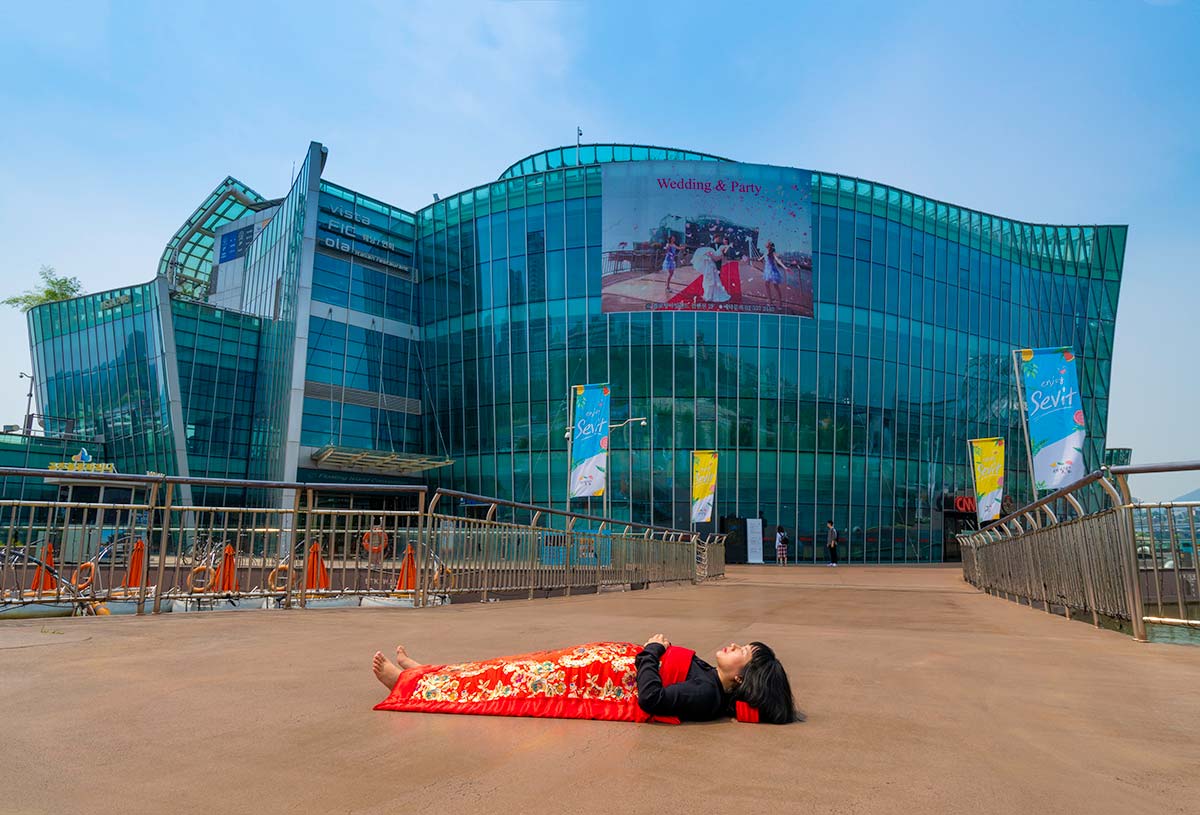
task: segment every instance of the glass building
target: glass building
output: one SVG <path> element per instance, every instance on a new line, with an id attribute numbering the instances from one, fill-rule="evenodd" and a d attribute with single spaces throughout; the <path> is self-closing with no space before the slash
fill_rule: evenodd
<path id="1" fill-rule="evenodd" d="M 567 500 L 569 386 L 607 382 L 612 391 L 612 422 L 645 417 L 611 433 L 608 509 L 611 517 L 687 528 L 691 451 L 718 450 L 717 517 L 754 517 L 788 529 L 801 560 L 821 558 L 820 530 L 833 519 L 851 562 L 935 562 L 954 557 L 953 535 L 968 522 L 953 499 L 972 494 L 966 439 L 1001 435 L 1008 442 L 1007 487 L 1015 502 L 1026 502 L 1030 488 L 1011 353 L 1014 347 L 1074 347 L 1089 438 L 1084 453 L 1089 470 L 1104 463 L 1112 343 L 1127 227 L 1034 225 L 971 210 L 870 181 L 811 171 L 814 316 L 659 311 L 603 313 L 600 307 L 603 164 L 653 160 L 729 162 L 718 156 L 642 145 L 588 145 L 538 152 L 515 163 L 493 181 L 409 212 L 325 180 L 326 148 L 313 143 L 285 197 L 269 201 L 234 179 L 226 179 L 171 238 L 152 283 L 37 308 L 29 316 L 40 408 L 98 436 L 121 471 L 336 482 L 419 482 L 546 506 L 601 512 L 600 499 Z M 195 500 L 229 500 L 228 489 Z"/>

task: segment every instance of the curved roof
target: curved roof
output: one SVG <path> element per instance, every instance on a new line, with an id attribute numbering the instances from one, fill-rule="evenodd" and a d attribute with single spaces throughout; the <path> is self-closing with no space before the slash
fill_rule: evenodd
<path id="1" fill-rule="evenodd" d="M 645 145 L 621 144 L 587 144 L 578 146 L 564 146 L 533 153 L 509 166 L 500 176 L 498 181 L 559 168 L 635 160 L 686 160 L 709 161 L 733 161 L 723 157 L 675 148 Z"/>
<path id="2" fill-rule="evenodd" d="M 211 275 L 215 231 L 224 225 L 240 218 L 248 213 L 262 208 L 266 201 L 261 195 L 231 176 L 227 176 L 206 198 L 169 240 L 160 259 L 159 274 L 169 278 L 173 290 L 192 296 L 203 296 Z"/>

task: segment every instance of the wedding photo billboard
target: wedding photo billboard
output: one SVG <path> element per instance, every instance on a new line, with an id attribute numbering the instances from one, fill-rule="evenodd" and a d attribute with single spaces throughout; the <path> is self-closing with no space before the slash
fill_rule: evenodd
<path id="1" fill-rule="evenodd" d="M 791 168 L 727 162 L 675 161 L 639 161 L 607 164 L 603 167 L 602 310 L 606 312 L 665 310 L 768 313 L 813 317 L 811 172 Z"/>

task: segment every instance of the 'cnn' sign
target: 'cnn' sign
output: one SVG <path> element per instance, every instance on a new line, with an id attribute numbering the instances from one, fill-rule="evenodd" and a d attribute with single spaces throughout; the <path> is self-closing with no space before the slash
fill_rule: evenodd
<path id="1" fill-rule="evenodd" d="M 974 496 L 955 496 L 953 500 L 954 511 L 962 513 L 972 513 L 976 512 L 976 501 Z"/>

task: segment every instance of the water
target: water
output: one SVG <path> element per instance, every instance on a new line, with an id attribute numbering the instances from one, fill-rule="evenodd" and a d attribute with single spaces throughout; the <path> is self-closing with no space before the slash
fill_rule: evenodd
<path id="1" fill-rule="evenodd" d="M 1147 641 L 1153 643 L 1161 643 L 1200 646 L 1200 627 L 1190 626 L 1176 626 L 1147 623 Z"/>

